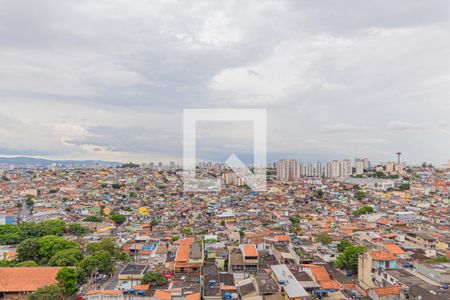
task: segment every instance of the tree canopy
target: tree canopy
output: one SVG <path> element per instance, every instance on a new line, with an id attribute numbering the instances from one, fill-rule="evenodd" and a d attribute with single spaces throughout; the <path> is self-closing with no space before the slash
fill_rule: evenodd
<path id="1" fill-rule="evenodd" d="M 361 215 L 373 213 L 375 212 L 375 209 L 371 206 L 366 206 L 368 205 L 364 206 L 358 209 L 356 209 L 358 210 L 354 213 L 359 216 Z"/>
<path id="2" fill-rule="evenodd" d="M 159 285 L 163 285 L 167 283 L 167 279 L 164 276 L 157 272 L 150 272 L 145 274 L 143 280 L 142 279 L 142 284 L 146 284 L 149 283 L 149 284 L 158 286 Z"/>
<path id="3" fill-rule="evenodd" d="M 315 242 L 319 242 L 324 245 L 328 245 L 331 244 L 332 240 L 332 237 L 330 235 L 323 233 L 325 234 L 320 234 L 316 236 L 315 240 L 317 241 Z"/>
<path id="4" fill-rule="evenodd" d="M 49 285 L 40 288 L 31 294 L 30 293 L 29 299 L 32 300 L 47 300 L 51 299 L 58 300 L 62 300 L 65 298 L 64 295 L 64 290 L 57 285 Z"/>
<path id="5" fill-rule="evenodd" d="M 31 260 L 34 261 L 38 261 L 39 259 L 39 253 L 40 245 L 37 238 L 31 238 L 23 241 L 19 244 L 16 250 L 16 257 L 19 262 L 27 261 Z"/>
<path id="6" fill-rule="evenodd" d="M 119 226 L 122 225 L 126 220 L 126 216 L 125 216 L 121 214 L 112 214 L 110 217 L 112 221 L 117 225 L 115 226 Z"/>
<path id="7" fill-rule="evenodd" d="M 97 242 L 89 243 L 86 247 L 86 252 L 88 255 L 92 255 L 96 252 L 103 250 L 108 252 L 111 256 L 116 257 L 120 251 L 119 245 L 113 240 L 109 238 L 105 238 Z"/>
<path id="8" fill-rule="evenodd" d="M 78 265 L 87 275 L 91 275 L 94 270 L 100 273 L 108 275 L 112 274 L 114 270 L 113 259 L 110 253 L 104 250 L 101 250 L 91 255 L 84 258 Z"/>
<path id="9" fill-rule="evenodd" d="M 74 294 L 77 290 L 77 275 L 75 269 L 66 267 L 65 267 L 58 271 L 56 278 L 59 287 L 63 290 L 64 294 L 69 296 Z"/>
<path id="10" fill-rule="evenodd" d="M 39 238 L 38 242 L 40 245 L 39 254 L 41 261 L 46 262 L 49 260 L 59 251 L 72 248 L 79 249 L 80 245 L 73 241 L 69 241 L 61 237 L 56 236 L 52 235 L 50 235 Z"/>
<path id="11" fill-rule="evenodd" d="M 350 270 L 357 271 L 358 265 L 358 256 L 364 253 L 367 249 L 366 247 L 362 246 L 348 246 L 350 247 L 346 247 L 344 251 L 337 258 L 335 262 L 336 267 L 344 268 Z"/>
<path id="12" fill-rule="evenodd" d="M 87 229 L 76 223 L 67 225 L 64 221 L 60 220 L 48 220 L 40 223 L 30 222 L 26 222 L 15 225 L 10 224 L 0 225 L 0 244 L 17 244 L 27 239 L 32 238 L 37 238 L 49 235 L 61 236 L 66 233 L 81 233 L 86 232 Z"/>
<path id="13" fill-rule="evenodd" d="M 337 246 L 339 252 L 342 252 L 347 248 L 353 245 L 352 244 L 349 240 L 345 240 L 345 239 L 341 241 Z"/>
<path id="14" fill-rule="evenodd" d="M 50 259 L 48 263 L 51 266 L 73 266 L 77 265 L 77 263 L 83 259 L 83 253 L 77 248 L 71 248 L 63 250 L 62 250 L 55 253 Z"/>

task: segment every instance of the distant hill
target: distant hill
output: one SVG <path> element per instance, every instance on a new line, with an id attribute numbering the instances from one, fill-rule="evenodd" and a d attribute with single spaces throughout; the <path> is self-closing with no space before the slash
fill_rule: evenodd
<path id="1" fill-rule="evenodd" d="M 0 157 L 0 164 L 6 164 L 19 166 L 30 165 L 43 166 L 47 166 L 53 164 L 61 165 L 92 166 L 98 165 L 105 166 L 117 166 L 123 164 L 118 162 L 112 162 L 96 160 L 52 160 L 39 158 L 25 157 Z"/>

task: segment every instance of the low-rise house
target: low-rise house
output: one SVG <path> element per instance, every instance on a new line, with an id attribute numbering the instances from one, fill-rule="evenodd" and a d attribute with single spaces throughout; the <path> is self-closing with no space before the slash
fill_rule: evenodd
<path id="1" fill-rule="evenodd" d="M 29 294 L 44 286 L 51 285 L 56 283 L 56 276 L 61 267 L 14 267 L 12 268 L 0 268 L 0 298 L 5 299 L 27 299 Z"/>
<path id="2" fill-rule="evenodd" d="M 309 297 L 309 293 L 305 289 L 295 277 L 286 265 L 272 265 L 271 269 L 275 280 L 279 286 L 282 292 L 282 294 L 286 300 L 297 300 L 306 299 L 306 297 Z"/>

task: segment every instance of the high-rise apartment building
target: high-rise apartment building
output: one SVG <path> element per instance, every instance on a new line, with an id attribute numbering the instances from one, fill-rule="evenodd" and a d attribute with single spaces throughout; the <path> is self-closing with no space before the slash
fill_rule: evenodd
<path id="1" fill-rule="evenodd" d="M 332 178 L 332 164 L 331 162 L 327 162 L 324 169 L 325 169 L 324 172 L 324 176 L 327 178 Z"/>
<path id="2" fill-rule="evenodd" d="M 352 165 L 350 160 L 348 159 L 346 159 L 342 161 L 340 165 L 341 166 L 340 171 L 341 169 L 340 176 L 345 177 L 349 177 L 352 173 Z"/>
<path id="3" fill-rule="evenodd" d="M 355 174 L 358 175 L 363 174 L 364 172 L 364 160 L 362 159 L 355 159 Z"/>
<path id="4" fill-rule="evenodd" d="M 276 165 L 277 180 L 282 181 L 295 181 L 299 179 L 301 174 L 301 167 L 300 163 L 296 160 L 279 160 Z"/>
<path id="5" fill-rule="evenodd" d="M 331 164 L 332 164 L 331 169 L 331 177 L 334 178 L 339 177 L 340 175 L 340 164 L 338 160 L 333 160 Z"/>
<path id="6" fill-rule="evenodd" d="M 393 162 L 387 162 L 386 165 L 386 172 L 393 172 L 395 167 L 395 163 Z"/>
<path id="7" fill-rule="evenodd" d="M 370 168 L 370 163 L 368 159 L 369 158 L 364 158 L 363 161 L 363 166 L 364 170 L 369 170 Z"/>

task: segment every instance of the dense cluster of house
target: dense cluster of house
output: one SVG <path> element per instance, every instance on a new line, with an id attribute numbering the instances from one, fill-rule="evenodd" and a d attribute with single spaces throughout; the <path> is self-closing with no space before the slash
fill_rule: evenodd
<path id="1" fill-rule="evenodd" d="M 79 223 L 91 229 L 83 237 L 70 237 L 82 245 L 107 237 L 115 239 L 125 253 L 130 255 L 132 261 L 116 267 L 117 273 L 102 282 L 91 282 L 80 289 L 80 299 L 116 299 L 209 300 L 232 299 L 259 300 L 342 299 L 450 299 L 450 268 L 449 171 L 430 168 L 408 168 L 401 179 L 393 180 L 393 187 L 380 189 L 370 180 L 340 180 L 320 178 L 303 178 L 295 182 L 279 182 L 269 172 L 266 192 L 254 192 L 244 185 L 227 184 L 218 192 L 184 192 L 181 171 L 175 169 L 127 167 L 105 168 L 61 168 L 57 169 L 21 168 L 3 170 L 0 182 L 0 225 L 56 219 Z M 12 268 L 0 268 L 0 297 L 19 298 L 55 281 L 56 267 Z M 160 273 L 168 280 L 164 285 L 142 284 L 143 277 L 150 272 Z M 14 260 L 17 246 L 5 243 L 0 246 L 0 260 Z M 223 170 L 215 165 L 199 169 L 200 176 L 221 176 Z M 343 241 L 353 246 L 360 246 L 365 249 L 355 257 L 345 252 Z M 119 227 L 111 218 L 112 213 L 124 215 L 127 219 Z"/>

